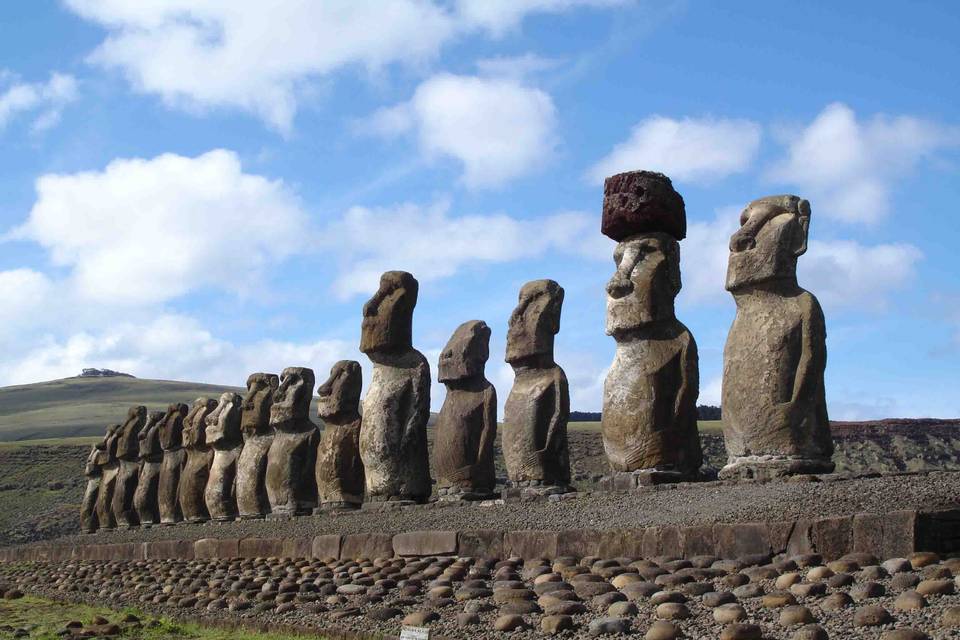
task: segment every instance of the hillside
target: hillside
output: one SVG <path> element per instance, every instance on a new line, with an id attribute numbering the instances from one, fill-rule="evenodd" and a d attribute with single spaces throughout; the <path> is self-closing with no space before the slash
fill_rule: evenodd
<path id="1" fill-rule="evenodd" d="M 151 410 L 165 409 L 172 401 L 189 403 L 201 396 L 217 397 L 225 391 L 244 392 L 242 388 L 187 382 L 139 379 L 130 377 L 76 377 L 38 383 L 0 388 L 0 441 L 5 441 L 101 435 L 108 424 L 122 422 L 130 405 L 144 404 Z"/>

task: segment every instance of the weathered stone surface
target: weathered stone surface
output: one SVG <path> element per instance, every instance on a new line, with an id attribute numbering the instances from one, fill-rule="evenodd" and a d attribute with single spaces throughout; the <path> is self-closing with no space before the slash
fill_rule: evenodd
<path id="1" fill-rule="evenodd" d="M 463 494 L 478 496 L 492 493 L 495 485 L 494 446 L 497 427 L 497 402 L 495 389 L 485 377 L 484 372 L 489 353 L 490 328 L 482 321 L 473 320 L 463 323 L 457 328 L 440 355 L 438 380 L 447 386 L 447 394 L 437 419 L 434 452 L 438 489 L 442 497 L 455 497 Z"/>
<path id="2" fill-rule="evenodd" d="M 253 537 L 249 538 L 244 538 L 239 541 L 239 556 L 245 558 L 264 558 L 273 557 L 278 558 L 283 556 L 284 539 L 280 538 L 266 538 Z"/>
<path id="3" fill-rule="evenodd" d="M 239 539 L 201 538 L 194 543 L 194 557 L 198 559 L 210 559 L 221 558 L 226 559 L 239 557 Z"/>
<path id="4" fill-rule="evenodd" d="M 772 196 L 752 201 L 740 215 L 741 228 L 731 237 L 726 287 L 733 295 L 738 309 L 725 346 L 723 383 L 724 437 L 729 459 L 720 476 L 771 477 L 801 473 L 820 473 L 834 470 L 831 458 L 833 450 L 825 397 L 826 335 L 824 316 L 816 297 L 798 286 L 796 276 L 797 258 L 806 251 L 810 218 L 810 203 L 795 196 Z"/>
<path id="5" fill-rule="evenodd" d="M 458 553 L 462 556 L 482 558 L 501 558 L 504 554 L 503 532 L 495 530 L 475 530 L 471 531 L 462 531 L 458 533 Z"/>
<path id="6" fill-rule="evenodd" d="M 311 549 L 311 557 L 319 559 L 339 559 L 341 556 L 342 537 L 338 535 L 331 535 L 320 535 L 313 538 Z"/>
<path id="7" fill-rule="evenodd" d="M 237 516 L 236 483 L 238 463 L 243 444 L 240 426 L 242 407 L 242 397 L 237 393 L 225 392 L 220 397 L 215 409 L 206 416 L 206 444 L 213 449 L 213 456 L 203 498 L 210 518 L 220 521 L 231 520 Z"/>
<path id="8" fill-rule="evenodd" d="M 748 555 L 769 553 L 771 548 L 767 523 L 742 523 L 720 524 L 714 525 L 714 533 L 716 541 L 716 552 L 720 557 L 733 559 Z"/>
<path id="9" fill-rule="evenodd" d="M 98 529 L 99 521 L 97 516 L 96 507 L 101 481 L 101 468 L 98 462 L 100 455 L 99 445 L 92 445 L 84 469 L 84 474 L 87 480 L 80 511 L 81 530 L 86 533 L 92 533 Z"/>
<path id="10" fill-rule="evenodd" d="M 558 532 L 529 530 L 527 531 L 509 531 L 504 534 L 504 553 L 509 557 L 515 556 L 525 559 L 552 559 L 558 557 Z"/>
<path id="11" fill-rule="evenodd" d="M 605 181 L 601 233 L 618 242 L 638 233 L 663 232 L 681 241 L 686 236 L 686 219 L 684 202 L 680 194 L 675 191 L 669 178 L 662 174 L 649 171 L 632 171 L 609 176 Z"/>
<path id="12" fill-rule="evenodd" d="M 312 512 L 317 503 L 317 492 L 315 472 L 317 445 L 319 441 L 319 432 L 316 426 L 308 417 L 315 383 L 315 375 L 311 369 L 302 367 L 289 367 L 283 370 L 270 412 L 270 425 L 275 434 L 269 450 L 266 477 L 267 492 L 272 514 L 299 515 Z"/>
<path id="13" fill-rule="evenodd" d="M 891 512 L 884 514 L 856 514 L 853 519 L 852 540 L 852 551 L 872 553 L 882 558 L 890 558 L 906 556 L 914 550 L 917 540 L 918 517 L 915 511 L 904 510 Z"/>
<path id="14" fill-rule="evenodd" d="M 828 560 L 839 558 L 852 550 L 853 517 L 847 516 L 837 517 L 820 518 L 811 523 L 811 538 L 815 551 Z"/>
<path id="15" fill-rule="evenodd" d="M 360 454 L 364 465 L 367 500 L 380 501 L 395 499 L 422 502 L 432 493 L 426 432 L 430 402 L 430 380 L 429 365 L 423 355 L 412 347 L 412 319 L 418 293 L 418 282 L 410 273 L 390 270 L 381 276 L 379 289 L 364 306 L 360 350 L 370 358 L 374 365 L 371 383 L 363 402 L 363 418 L 360 435 Z"/>
<path id="16" fill-rule="evenodd" d="M 618 244 L 614 254 L 616 271 L 606 286 L 607 298 L 606 333 L 617 341 L 616 354 L 605 381 L 602 420 L 604 448 L 613 471 L 654 470 L 679 473 L 678 479 L 696 474 L 703 460 L 697 428 L 696 402 L 699 392 L 698 349 L 691 333 L 675 316 L 674 299 L 681 289 L 679 243 L 666 233 L 655 232 L 631 236 Z"/>
<path id="17" fill-rule="evenodd" d="M 194 542 L 189 540 L 171 540 L 169 541 L 159 541 L 143 543 L 145 559 L 149 560 L 158 559 L 194 559 Z"/>
<path id="18" fill-rule="evenodd" d="M 270 411 L 273 401 L 274 394 L 279 386 L 279 377 L 273 374 L 263 373 L 254 373 L 249 376 L 247 382 L 247 392 L 243 400 L 243 408 L 241 416 L 241 432 L 244 444 L 238 459 L 237 467 L 236 490 L 238 511 L 240 518 L 255 518 L 262 517 L 269 512 L 270 506 L 266 490 L 267 455 L 275 434 L 270 424 Z"/>
<path id="19" fill-rule="evenodd" d="M 359 447 L 362 418 L 358 412 L 362 386 L 362 371 L 359 363 L 350 359 L 336 362 L 331 369 L 329 378 L 318 390 L 318 415 L 325 427 L 317 449 L 316 478 L 319 505 L 356 506 L 362 504 L 365 489 L 364 470 Z"/>
<path id="20" fill-rule="evenodd" d="M 159 430 L 159 439 L 163 451 L 158 488 L 158 500 L 160 519 L 161 523 L 170 524 L 183 520 L 178 495 L 180 477 L 186 456 L 182 446 L 183 422 L 189 411 L 188 405 L 181 403 L 176 403 L 169 406 Z"/>
<path id="21" fill-rule="evenodd" d="M 371 559 L 393 557 L 392 536 L 388 534 L 354 534 L 343 536 L 340 554 L 340 558 L 351 559 L 359 559 L 364 558 Z"/>
<path id="22" fill-rule="evenodd" d="M 107 428 L 98 460 L 101 471 L 101 476 L 96 505 L 97 518 L 100 529 L 112 529 L 117 525 L 113 510 L 113 500 L 116 488 L 117 477 L 119 472 L 119 463 L 116 457 L 117 446 L 120 433 L 121 425 L 112 425 Z"/>
<path id="23" fill-rule="evenodd" d="M 502 446 L 509 479 L 514 483 L 569 487 L 570 471 L 567 425 L 569 417 L 569 388 L 565 372 L 555 363 L 553 354 L 554 338 L 559 330 L 564 291 L 554 280 L 537 280 L 526 283 L 520 290 L 518 304 L 511 314 L 507 337 L 506 360 L 514 369 L 515 379 L 504 408 Z"/>
<path id="24" fill-rule="evenodd" d="M 146 422 L 147 411 L 145 406 L 140 405 L 129 408 L 126 420 L 120 428 L 117 444 L 117 451 L 118 469 L 112 509 L 117 526 L 122 527 L 128 527 L 140 524 L 134 504 L 134 498 L 137 487 L 139 472 L 139 435 Z"/>
<path id="25" fill-rule="evenodd" d="M 458 553 L 458 537 L 456 531 L 437 531 L 430 530 L 408 532 L 395 535 L 392 540 L 392 546 L 395 556 L 421 556 L 452 555 Z"/>
<path id="26" fill-rule="evenodd" d="M 185 419 L 182 436 L 185 454 L 185 461 L 181 476 L 178 490 L 181 510 L 184 519 L 191 522 L 200 522 L 208 520 L 210 516 L 206 506 L 204 495 L 213 458 L 213 452 L 206 439 L 206 418 L 217 406 L 217 401 L 206 397 L 195 399 L 191 410 Z"/>
<path id="27" fill-rule="evenodd" d="M 148 414 L 145 424 L 138 437 L 139 443 L 139 457 L 140 463 L 137 486 L 134 496 L 134 506 L 137 512 L 139 522 L 144 525 L 151 524 L 157 524 L 160 520 L 158 498 L 159 482 L 163 451 L 160 444 L 160 429 L 166 416 L 164 411 L 153 411 Z"/>

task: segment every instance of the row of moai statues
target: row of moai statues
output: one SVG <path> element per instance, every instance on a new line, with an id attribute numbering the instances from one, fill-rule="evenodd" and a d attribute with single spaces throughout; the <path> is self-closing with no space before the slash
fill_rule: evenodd
<path id="1" fill-rule="evenodd" d="M 248 377 L 246 397 L 225 392 L 218 401 L 200 397 L 191 407 L 173 403 L 165 413 L 132 407 L 125 424 L 112 426 L 90 455 L 82 517 L 85 530 L 118 526 L 304 514 L 316 509 L 355 508 L 363 502 L 425 502 L 434 490 L 426 433 L 430 407 L 430 366 L 412 344 L 412 326 L 419 282 L 408 272 L 390 271 L 382 275 L 377 293 L 364 305 L 360 349 L 373 363 L 372 381 L 361 406 L 362 373 L 357 361 L 339 361 L 318 391 L 323 437 L 308 415 L 314 384 L 313 370 L 292 366 L 279 376 L 259 372 Z M 614 255 L 616 270 L 607 285 L 606 331 L 618 344 L 604 387 L 602 421 L 603 444 L 613 473 L 643 475 L 649 483 L 698 480 L 702 459 L 697 423 L 699 365 L 695 339 L 675 315 L 674 302 L 681 288 L 680 243 L 687 231 L 684 201 L 665 175 L 639 170 L 610 177 L 605 184 L 601 232 L 617 242 Z M 742 211 L 739 230 L 731 237 L 727 287 L 737 302 L 737 315 L 725 346 L 722 401 L 724 436 L 729 458 L 720 477 L 765 477 L 833 471 L 832 450 L 823 381 L 826 360 L 824 316 L 814 296 L 797 285 L 796 259 L 806 251 L 810 214 L 809 202 L 790 195 L 756 199 Z M 568 442 L 569 392 L 565 371 L 554 361 L 554 338 L 559 331 L 564 289 L 550 279 L 525 283 L 509 320 L 505 359 L 515 371 L 514 383 L 504 406 L 501 443 L 510 489 L 542 494 L 572 491 Z M 481 320 L 461 323 L 440 354 L 438 378 L 448 389 L 436 423 L 434 459 L 439 500 L 476 500 L 495 496 L 494 446 L 497 434 L 497 391 L 484 375 L 492 330 Z"/>

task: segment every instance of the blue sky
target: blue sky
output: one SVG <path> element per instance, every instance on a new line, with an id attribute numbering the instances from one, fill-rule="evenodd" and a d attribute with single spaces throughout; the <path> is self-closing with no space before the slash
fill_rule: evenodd
<path id="1" fill-rule="evenodd" d="M 701 347 L 701 402 L 718 403 L 723 344 L 735 309 L 723 286 L 729 236 L 745 203 L 764 194 L 795 193 L 811 200 L 811 249 L 801 260 L 800 283 L 819 297 L 827 315 L 829 361 L 826 385 L 832 418 L 960 415 L 960 290 L 956 265 L 960 187 L 959 9 L 955 3 L 651 2 L 624 0 L 381 0 L 370 1 L 68 0 L 0 5 L 0 385 L 67 377 L 88 366 L 120 369 L 144 377 L 242 384 L 248 372 L 310 365 L 322 380 L 335 359 L 358 358 L 360 311 L 383 269 L 408 269 L 421 281 L 414 342 L 433 364 L 451 332 L 465 319 L 483 319 L 494 329 L 487 374 L 505 398 L 513 375 L 502 360 L 507 319 L 523 282 L 550 276 L 567 289 L 556 357 L 570 377 L 573 409 L 597 411 L 614 344 L 603 332 L 604 284 L 612 272 L 614 243 L 599 234 L 602 176 L 633 168 L 670 174 L 687 203 L 689 237 L 681 243 L 684 286 L 677 309 Z M 443 389 L 434 384 L 433 406 L 440 407 Z"/>

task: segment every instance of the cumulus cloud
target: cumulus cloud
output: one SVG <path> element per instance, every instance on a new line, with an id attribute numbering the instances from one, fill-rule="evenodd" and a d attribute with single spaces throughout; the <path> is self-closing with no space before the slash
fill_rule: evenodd
<path id="1" fill-rule="evenodd" d="M 35 241 L 48 250 L 53 264 L 69 268 L 72 286 L 81 299 L 116 304 L 158 303 L 208 285 L 241 292 L 254 285 L 268 267 L 304 245 L 306 218 L 297 200 L 282 182 L 243 172 L 235 152 L 215 150 L 193 158 L 168 153 L 151 159 L 120 159 L 112 162 L 102 171 L 44 175 L 36 181 L 37 199 L 26 222 L 10 235 L 15 238 Z"/>
<path id="2" fill-rule="evenodd" d="M 748 169 L 756 156 L 761 138 L 761 126 L 748 120 L 705 118 L 692 118 L 676 119 L 655 115 L 643 120 L 633 127 L 627 140 L 616 145 L 610 153 L 588 170 L 588 177 L 593 182 L 600 185 L 607 176 L 629 170 L 644 169 L 662 172 L 677 180 L 689 182 L 711 182 Z"/>
<path id="3" fill-rule="evenodd" d="M 33 113 L 34 117 L 31 128 L 36 133 L 50 128 L 59 122 L 63 108 L 78 97 L 77 82 L 73 76 L 54 72 L 47 82 L 28 83 L 16 81 L 16 75 L 0 71 L 0 130 L 4 129 L 14 118 L 22 114 Z"/>
<path id="4" fill-rule="evenodd" d="M 550 96 L 541 90 L 523 85 L 511 79 L 438 74 L 420 84 L 410 101 L 375 113 L 367 122 L 372 132 L 389 136 L 413 132 L 416 136 L 422 153 L 427 157 L 449 157 L 461 162 L 464 170 L 463 181 L 469 188 L 498 186 L 509 180 L 529 173 L 543 166 L 552 156 L 555 144 L 556 110 Z"/>
<path id="5" fill-rule="evenodd" d="M 125 0 L 66 0 L 66 5 L 83 18 L 102 26 L 109 34 L 88 58 L 94 64 L 121 71 L 137 91 L 159 95 L 169 105 L 195 110 L 226 107 L 253 113 L 278 131 L 289 132 L 299 104 L 314 82 L 353 67 L 374 72 L 392 64 L 417 65 L 432 60 L 446 43 L 473 32 L 497 33 L 516 26 L 527 14 L 565 11 L 581 5 L 603 6 L 619 3 L 612 0 L 554 0 L 464 1 L 453 7 L 447 2 L 424 0 L 325 0 L 316 3 L 297 0 L 169 0 L 165 2 L 129 2 Z"/>
<path id="6" fill-rule="evenodd" d="M 501 263 L 539 256 L 549 250 L 607 260 L 610 252 L 609 244 L 595 232 L 595 216 L 577 212 L 564 212 L 529 220 L 517 219 L 504 214 L 452 216 L 445 202 L 426 207 L 410 204 L 386 208 L 353 207 L 322 236 L 337 239 L 329 248 L 339 254 L 341 268 L 333 284 L 334 292 L 342 298 L 375 290 L 382 272 L 391 269 L 402 269 L 415 273 L 422 282 L 450 276 L 466 266 L 477 263 Z"/>
<path id="7" fill-rule="evenodd" d="M 911 116 L 892 117 L 877 115 L 860 121 L 851 108 L 841 103 L 834 103 L 827 106 L 810 124 L 799 131 L 786 135 L 787 153 L 767 174 L 771 180 L 797 186 L 803 196 L 811 200 L 818 211 L 837 219 L 852 223 L 875 223 L 889 213 L 894 185 L 909 174 L 921 160 L 944 148 L 960 146 L 960 128 L 952 128 Z"/>
<path id="8" fill-rule="evenodd" d="M 815 294 L 824 306 L 830 308 L 860 308 L 881 309 L 886 306 L 890 294 L 904 287 L 915 278 L 917 265 L 924 258 L 921 250 L 914 245 L 903 243 L 887 243 L 867 245 L 851 240 L 811 240 L 806 254 L 799 259 L 798 278 L 801 285 Z M 688 227 L 688 236 L 681 246 L 683 287 L 680 295 L 684 304 L 694 305 L 715 303 L 730 298 L 724 288 L 729 249 L 729 236 L 738 228 L 738 207 L 724 207 L 711 222 L 692 222 Z"/>

